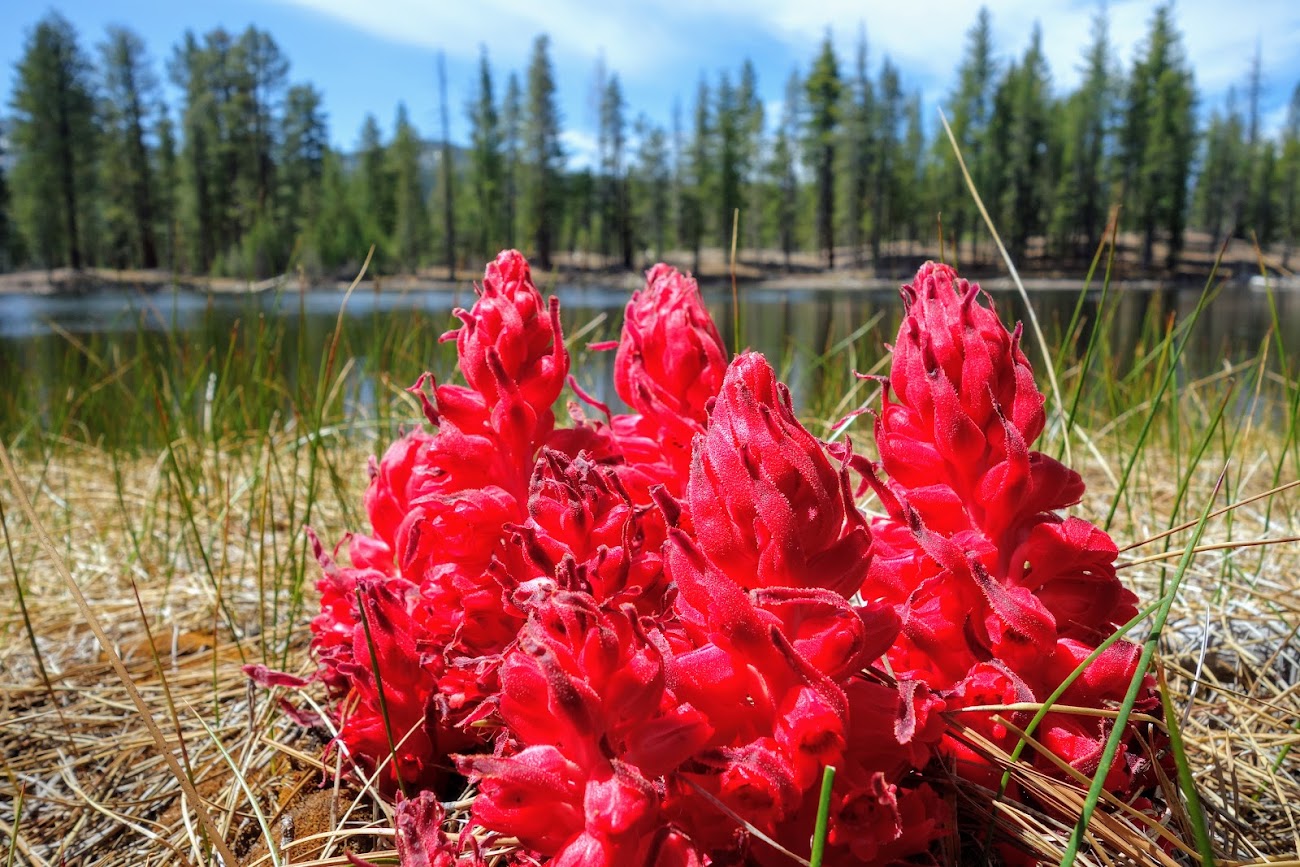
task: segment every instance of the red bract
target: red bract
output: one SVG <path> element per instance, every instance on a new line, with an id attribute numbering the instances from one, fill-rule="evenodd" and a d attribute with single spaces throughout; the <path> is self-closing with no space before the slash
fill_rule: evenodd
<path id="1" fill-rule="evenodd" d="M 500 714 L 521 751 L 509 757 L 462 757 L 461 768 L 483 783 L 474 810 L 475 819 L 487 828 L 517 836 L 528 846 L 563 863 L 635 864 L 661 824 L 661 795 L 649 780 L 674 770 L 710 737 L 710 727 L 701 714 L 677 702 L 667 689 L 661 645 L 644 632 L 630 606 L 620 611 L 604 610 L 585 593 L 560 592 L 534 609 L 515 649 L 508 654 L 501 670 Z"/>
<path id="2" fill-rule="evenodd" d="M 453 573 L 473 579 L 485 574 L 502 537 L 502 524 L 521 518 L 521 507 L 510 493 L 494 485 L 447 495 L 435 494 L 416 499 L 397 533 L 397 562 L 403 576 L 416 583 L 423 583 Z"/>
<path id="3" fill-rule="evenodd" d="M 552 405 L 562 389 L 568 373 L 569 359 L 562 341 L 557 300 L 552 299 L 548 307 L 533 284 L 528 263 L 518 251 L 504 251 L 487 266 L 476 303 L 469 312 L 459 308 L 455 312 L 464 325 L 443 337 L 456 340 L 460 369 L 471 389 L 479 393 L 489 410 L 498 401 L 504 383 L 513 385 L 539 418 L 550 414 Z"/>
<path id="4" fill-rule="evenodd" d="M 547 855 L 554 854 L 581 833 L 584 821 L 583 800 L 585 781 L 584 769 L 568 759 L 555 746 L 545 744 L 529 747 L 508 758 L 485 756 L 466 757 L 459 762 L 462 772 L 479 781 L 479 793 L 474 805 L 475 820 L 487 828 L 506 830 L 528 848 Z"/>
<path id="5" fill-rule="evenodd" d="M 864 784 L 856 786 L 834 801 L 827 863 L 896 864 L 939 864 L 937 860 L 930 856 L 934 841 L 951 832 L 951 810 L 929 785 L 921 784 L 914 788 L 902 788 L 888 780 L 884 774 L 878 772 L 871 775 Z"/>
<path id="6" fill-rule="evenodd" d="M 1046 521 L 1032 526 L 1008 558 L 1007 579 L 1032 591 L 1052 614 L 1061 637 L 1099 642 L 1110 633 L 1109 624 L 1126 622 L 1137 614 L 1136 598 L 1117 581 L 1114 562 L 1119 550 L 1109 535 L 1087 521 L 1071 517 L 1061 521 Z"/>
<path id="7" fill-rule="evenodd" d="M 761 356 L 745 352 L 730 364 L 693 279 L 657 265 L 629 304 L 615 362 L 615 388 L 634 413 L 618 416 L 574 386 L 601 417 L 590 421 L 571 403 L 572 426 L 555 430 L 553 405 L 569 372 L 556 301 L 544 304 L 519 253 L 505 252 L 487 267 L 479 298 L 454 333 L 465 383 L 413 387 L 437 433 L 408 433 L 373 465 L 365 503 L 371 534 L 350 537 L 351 567 L 336 565 L 311 537 L 324 571 L 312 642 L 348 763 L 397 804 L 397 848 L 403 865 L 481 865 L 494 835 L 519 841 L 507 863 L 665 867 L 787 863 L 753 829 L 795 854 L 808 852 L 823 768 L 836 766 L 825 865 L 937 863 L 955 824 L 948 769 L 991 787 L 1000 775 L 975 749 L 946 735 L 946 712 L 979 705 L 1043 701 L 1136 608 L 1116 578 L 1114 541 L 1084 519 L 1057 514 L 1084 494 L 1080 475 L 1032 448 L 1045 423 L 1044 403 L 1015 332 L 1007 332 L 978 290 L 944 266 L 926 265 L 903 294 L 908 305 L 876 429 L 879 465 L 821 442 L 798 423 L 788 391 Z M 1139 793 L 1157 780 L 1147 745 L 1130 729 L 1111 767 L 1099 768 L 1109 721 L 1059 708 L 1046 715 L 1034 735 L 1049 755 L 1027 753 L 1041 772 L 1059 774 L 1055 756 L 1145 808 Z M 1061 698 L 1061 706 L 1108 707 L 1121 701 L 1137 669 L 1136 647 L 1120 641 L 1087 667 Z M 472 821 L 454 845 L 432 789 L 449 790 L 452 762 L 476 789 Z M 1018 736 L 987 713 L 963 713 L 963 722 L 995 746 L 1010 751 Z M 863 473 L 885 512 L 869 526 L 854 501 L 848 470 Z M 1147 679 L 1137 709 L 1157 713 L 1160 699 Z M 256 668 L 259 682 L 292 687 L 297 680 Z M 1007 712 L 1021 726 L 1030 714 Z"/>
<path id="8" fill-rule="evenodd" d="M 615 470 L 595 463 L 582 453 L 572 459 L 549 449 L 544 452 L 535 469 L 529 501 L 529 521 L 520 530 L 525 553 L 539 573 L 555 585 L 591 593 L 599 602 L 633 602 L 644 613 L 656 613 L 661 608 L 665 589 L 660 551 L 667 531 L 661 511 L 648 506 L 636 507 Z"/>
<path id="9" fill-rule="evenodd" d="M 446 816 L 441 804 L 431 792 L 424 791 L 412 798 L 403 798 L 398 802 L 395 812 L 395 842 L 400 864 L 404 867 L 486 867 L 486 862 L 474 847 L 467 858 L 460 858 L 458 848 L 441 828 Z"/>
<path id="10" fill-rule="evenodd" d="M 646 273 L 646 287 L 634 293 L 626 307 L 623 328 L 615 360 L 614 382 L 617 395 L 634 410 L 634 414 L 611 416 L 608 407 L 588 397 L 607 419 L 607 425 L 596 424 L 588 430 L 598 440 L 607 440 L 625 460 L 617 470 L 634 496 L 658 483 L 674 496 L 681 495 L 690 466 L 693 437 L 706 427 L 708 401 L 719 391 L 727 366 L 727 355 L 719 334 L 702 301 L 695 280 L 662 263 Z M 596 453 L 605 450 L 590 442 L 582 447 Z M 611 348 L 616 344 L 608 343 L 593 348 Z M 649 502 L 637 495 L 638 504 Z"/>
<path id="11" fill-rule="evenodd" d="M 848 703 L 841 687 L 796 650 L 779 626 L 761 612 L 746 593 L 705 561 L 681 532 L 670 542 L 669 573 L 679 588 L 679 611 L 688 630 L 694 635 L 695 649 L 677 654 L 672 663 L 678 694 L 705 713 L 716 729 L 714 743 L 723 749 L 761 749 L 773 757 L 764 766 L 780 769 L 782 779 L 789 778 L 791 802 L 771 804 L 777 819 L 796 807 L 801 792 L 810 786 L 824 764 L 834 763 L 844 744 Z M 851 646 L 864 642 L 862 623 L 850 615 L 818 636 L 809 636 L 804 643 L 815 651 L 828 642 Z M 769 786 L 778 792 L 785 784 Z"/>
<path id="12" fill-rule="evenodd" d="M 336 665 L 339 673 L 350 679 L 350 690 L 341 703 L 343 710 L 338 740 L 349 759 L 370 774 L 378 773 L 378 790 L 390 796 L 408 786 L 416 790 L 432 787 L 445 772 L 440 759 L 447 747 L 439 744 L 440 728 L 435 702 L 437 665 L 423 662 L 417 648 L 418 629 L 411 619 L 407 588 L 393 588 L 377 581 L 360 581 L 357 586 L 359 604 L 363 606 L 353 629 L 350 660 Z"/>
<path id="13" fill-rule="evenodd" d="M 626 308 L 624 326 L 615 363 L 614 382 L 618 395 L 641 414 L 674 427 L 688 420 L 701 430 L 706 420 L 705 405 L 720 389 L 727 366 L 726 351 L 716 327 L 703 304 L 695 280 L 662 263 L 647 271 L 645 288 L 634 293 Z M 689 449 L 689 438 L 678 445 Z"/>
<path id="14" fill-rule="evenodd" d="M 672 530 L 667 550 L 667 571 L 679 591 L 676 606 L 685 635 L 671 665 L 676 694 L 707 715 L 715 730 L 709 744 L 670 784 L 671 813 L 696 841 L 712 852 L 736 849 L 735 831 L 699 792 L 705 792 L 787 847 L 797 850 L 807 838 L 816 812 L 816 785 L 827 763 L 841 768 L 837 794 L 878 772 L 892 785 L 903 781 L 928 762 L 940 732 L 937 712 L 943 705 L 914 684 L 905 691 L 861 682 L 855 674 L 890 642 L 898 626 L 890 612 L 872 607 L 854 611 L 840 595 L 823 589 L 768 587 L 748 592 L 724 574 L 681 530 Z M 908 836 L 898 851 L 915 854 L 927 852 L 948 822 L 933 826 L 940 830 Z M 855 863 L 848 848 L 836 851 L 828 863 Z M 857 713 L 849 694 L 862 700 Z"/>
<path id="15" fill-rule="evenodd" d="M 411 501 L 420 494 L 426 476 L 419 471 L 426 463 L 435 438 L 420 430 L 415 430 L 396 440 L 378 462 L 370 458 L 370 483 L 365 496 L 364 503 L 372 528 L 372 536 L 352 536 L 349 547 L 349 553 L 354 565 L 391 573 L 394 567 L 393 556 L 398 528 L 410 507 Z"/>
<path id="16" fill-rule="evenodd" d="M 707 736 L 708 726 L 698 715 L 676 713 L 677 703 L 667 693 L 662 649 L 644 631 L 633 610 L 605 611 L 587 594 L 562 591 L 533 611 L 517 648 L 509 654 L 502 668 L 501 716 L 525 743 L 553 743 L 585 766 L 591 766 L 607 748 L 617 756 L 632 756 L 655 777 L 679 765 Z"/>
<path id="17" fill-rule="evenodd" d="M 853 502 L 846 466 L 833 467 L 824 445 L 801 426 L 793 414 L 789 392 L 760 354 L 744 353 L 732 362 L 711 414 L 708 432 L 696 442 L 686 497 L 702 551 L 741 587 L 791 586 L 823 587 L 849 597 L 861 584 L 869 562 L 870 535 L 867 524 Z"/>
<path id="18" fill-rule="evenodd" d="M 896 606 L 903 627 L 888 657 L 895 672 L 923 680 L 957 706 L 1043 700 L 1071 671 L 1059 660 L 1065 649 L 1100 641 L 1136 613 L 1135 597 L 1118 582 L 1113 563 L 1118 550 L 1107 534 L 1080 518 L 1063 518 L 1054 511 L 1078 502 L 1084 490 L 1080 475 L 1031 448 L 1045 424 L 1044 401 L 1020 344 L 1020 329 L 1008 333 L 975 285 L 958 279 L 950 267 L 929 263 L 903 292 L 908 309 L 895 346 L 891 374 L 874 429 L 887 482 L 873 468 L 867 477 L 888 514 L 872 523 L 874 564 L 861 589 L 865 598 Z M 1101 726 L 1097 720 L 1052 714 L 1044 722 L 1043 743 L 1081 770 L 1100 756 Z M 1099 661 L 1090 668 L 1095 684 L 1088 706 L 1120 698 L 1134 673 Z M 955 742 L 959 772 L 988 783 L 993 769 Z M 1006 749 L 1013 747 L 1004 727 L 972 717 L 967 722 Z M 1113 769 L 1107 782 L 1128 796 L 1138 784 L 1137 776 Z M 1139 763 L 1140 747 L 1134 742 L 1116 768 Z M 1148 688 L 1143 701 L 1156 700 Z"/>

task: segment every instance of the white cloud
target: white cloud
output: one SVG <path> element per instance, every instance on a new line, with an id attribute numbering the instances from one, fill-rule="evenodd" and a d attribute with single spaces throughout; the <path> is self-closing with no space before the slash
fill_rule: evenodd
<path id="1" fill-rule="evenodd" d="M 963 0 L 824 0 L 814 5 L 804 0 L 630 0 L 600 4 L 587 0 L 468 0 L 370 0 L 362 6 L 353 0 L 279 0 L 320 12 L 385 38 L 408 44 L 447 50 L 452 56 L 473 57 L 484 43 L 495 61 L 524 69 L 535 33 L 549 33 L 564 88 L 589 77 L 598 56 L 643 94 L 653 88 L 666 89 L 690 102 L 698 74 L 738 63 L 746 46 L 735 47 L 735 39 L 750 36 L 785 48 L 789 57 L 804 65 L 831 24 L 843 63 L 851 63 L 860 23 L 866 24 L 873 74 L 884 54 L 892 56 L 908 88 L 921 88 L 929 105 L 949 91 L 978 7 Z M 1272 97 L 1264 110 L 1274 113 L 1300 75 L 1300 7 L 1291 0 L 1250 0 L 1225 7 L 1221 0 L 1179 0 L 1174 15 L 1206 105 L 1217 106 L 1228 87 L 1243 85 L 1256 44 L 1261 46 L 1266 90 Z M 990 1 L 995 45 L 1004 61 L 1023 53 L 1035 20 L 1042 26 L 1044 47 L 1058 92 L 1076 86 L 1098 1 L 1044 4 L 1035 0 Z M 1156 4 L 1145 0 L 1112 0 L 1108 5 L 1110 39 L 1117 67 L 1127 69 L 1146 34 Z M 789 68 L 771 65 L 751 48 L 767 98 L 780 99 Z M 570 122 L 586 126 L 591 117 L 569 117 Z"/>
<path id="2" fill-rule="evenodd" d="M 578 169 L 594 167 L 598 161 L 598 144 L 595 136 L 589 133 L 569 128 L 561 132 L 561 144 L 566 157 L 566 165 L 571 169 Z"/>
<path id="3" fill-rule="evenodd" d="M 652 73 L 661 63 L 685 59 L 675 55 L 670 23 L 660 17 L 624 14 L 617 5 L 604 6 L 580 0 L 552 0 L 546 3 L 522 0 L 371 0 L 361 5 L 353 0 L 282 0 L 335 18 L 394 42 L 447 51 L 451 56 L 476 57 L 482 44 L 492 56 L 525 68 L 535 35 L 545 32 L 551 38 L 553 57 L 581 58 L 593 64 L 603 52 L 612 68 L 635 75 Z M 651 43 L 659 47 L 653 52 L 645 50 Z"/>
<path id="4" fill-rule="evenodd" d="M 927 74 L 947 83 L 964 50 L 966 34 L 976 18 L 977 6 L 963 0 L 934 0 L 898 3 L 893 0 L 821 0 L 814 15 L 802 0 L 719 0 L 736 14 L 762 18 L 773 28 L 810 46 L 822 38 L 828 24 L 834 24 L 841 56 L 848 57 L 857 35 L 856 21 L 865 22 L 870 48 L 877 59 L 887 52 L 906 72 Z M 1182 0 L 1173 11 L 1200 88 L 1216 94 L 1243 81 L 1258 40 L 1265 69 L 1278 69 L 1300 56 L 1300 7 L 1291 0 L 1252 0 L 1228 8 L 1219 0 Z M 1078 83 L 1083 50 L 1090 40 L 1092 21 L 1101 3 L 1044 4 L 1035 0 L 1003 0 L 989 3 L 995 43 L 1004 58 L 1019 55 L 1027 44 L 1034 21 L 1042 26 L 1044 46 L 1057 86 L 1067 90 Z M 1112 55 L 1127 69 L 1147 32 L 1156 4 L 1139 0 L 1121 0 L 1107 4 Z"/>

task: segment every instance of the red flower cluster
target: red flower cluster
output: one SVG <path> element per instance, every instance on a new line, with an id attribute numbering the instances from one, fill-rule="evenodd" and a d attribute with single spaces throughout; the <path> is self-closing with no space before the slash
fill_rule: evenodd
<path id="1" fill-rule="evenodd" d="M 861 597 L 893 606 L 903 626 L 886 656 L 895 675 L 921 681 L 944 696 L 951 708 L 1045 700 L 1103 640 L 1136 614 L 1136 597 L 1119 583 L 1115 572 L 1116 545 L 1104 531 L 1078 517 L 1062 517 L 1057 511 L 1078 503 L 1085 488 L 1079 474 L 1031 447 L 1045 424 L 1044 401 L 1020 344 L 1021 329 L 1009 333 L 991 308 L 982 305 L 980 287 L 959 279 L 950 267 L 927 263 L 902 293 L 907 306 L 874 432 L 881 460 L 867 476 L 888 514 L 871 522 L 874 555 Z M 1052 711 L 1035 734 L 1055 754 L 1086 775 L 1095 775 L 1110 725 L 1102 718 Z M 1120 703 L 1137 668 L 1137 647 L 1121 641 L 1102 654 L 1063 695 L 1060 705 L 1098 708 Z M 1107 773 L 1107 787 L 1128 799 L 1155 782 L 1147 751 L 1131 736 Z M 957 759 L 960 774 L 990 784 L 1000 776 L 957 742 L 944 742 Z M 1008 751 L 1017 740 L 1005 727 L 969 714 L 962 717 Z M 1160 705 L 1153 683 L 1147 679 L 1138 708 L 1149 712 Z M 1040 769 L 1057 774 L 1052 761 L 1038 756 Z M 1010 714 L 1023 726 L 1032 713 Z"/>
<path id="2" fill-rule="evenodd" d="M 372 532 L 350 539 L 350 567 L 326 557 L 313 643 L 347 760 L 399 803 L 399 848 L 412 863 L 481 864 L 472 835 L 446 836 L 433 795 L 462 775 L 478 786 L 471 827 L 519 840 L 519 864 L 638 865 L 776 864 L 809 848 L 822 769 L 835 765 L 826 864 L 934 863 L 954 825 L 951 802 L 922 773 L 941 752 L 956 753 L 962 774 L 986 780 L 989 769 L 944 738 L 946 708 L 1043 698 L 1115 625 L 1132 615 L 1134 599 L 1115 581 L 1113 543 L 1095 526 L 1055 515 L 1083 492 L 1078 475 L 1028 447 L 1043 428 L 1043 404 L 1017 340 L 947 268 L 927 264 L 906 292 L 910 308 L 895 351 L 893 390 L 876 422 L 879 466 L 821 442 L 797 422 L 788 391 L 762 356 L 746 352 L 730 362 L 693 280 L 660 264 L 629 304 L 615 362 L 615 389 L 634 412 L 591 419 L 571 404 L 572 425 L 556 428 L 552 408 L 569 373 L 556 302 L 543 303 L 522 257 L 512 250 L 488 266 L 478 300 L 454 336 L 466 386 L 416 384 L 434 433 L 409 433 L 373 466 L 365 501 Z M 1103 723 L 1055 712 L 1042 730 L 1046 746 L 1085 772 L 1096 768 Z M 1120 694 L 1137 662 L 1131 645 L 1107 653 L 1067 692 L 1066 703 L 1099 706 Z M 850 469 L 863 467 L 889 513 L 869 525 L 854 503 Z M 1112 788 L 1129 794 L 1147 782 L 1143 761 L 1134 747 L 1110 769 Z"/>

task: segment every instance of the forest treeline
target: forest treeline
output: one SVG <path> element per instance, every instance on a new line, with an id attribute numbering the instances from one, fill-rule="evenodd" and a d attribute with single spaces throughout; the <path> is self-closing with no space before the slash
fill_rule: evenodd
<path id="1" fill-rule="evenodd" d="M 766 116 L 754 65 L 748 59 L 701 80 L 663 125 L 626 103 L 617 72 L 597 66 L 598 132 L 594 157 L 577 166 L 565 152 L 548 38 L 538 35 L 523 70 L 501 74 L 484 51 L 473 81 L 448 83 L 440 57 L 427 104 L 439 106 L 440 129 L 417 131 L 404 105 L 387 131 L 369 115 L 351 153 L 333 149 L 321 91 L 291 79 L 289 60 L 266 31 L 186 33 L 160 64 L 130 29 L 112 27 L 91 50 L 65 18 L 50 12 L 27 36 L 0 142 L 0 270 L 90 266 L 255 278 L 301 269 L 313 275 L 356 267 L 374 243 L 374 268 L 387 273 L 481 261 L 502 247 L 516 246 L 547 268 L 562 253 L 580 251 L 611 267 L 636 267 L 671 250 L 698 270 L 701 249 L 731 247 L 734 211 L 740 210 L 738 246 L 788 264 L 795 253 L 818 251 L 825 266 L 877 264 L 899 241 L 933 242 L 940 230 L 962 259 L 991 253 L 952 147 L 890 57 L 874 57 L 863 32 L 851 57 L 837 57 L 829 31 L 815 56 L 786 80 L 779 116 Z M 1158 7 L 1131 62 L 1121 63 L 1110 42 L 1103 9 L 1081 54 L 1082 78 L 1073 93 L 1056 92 L 1037 25 L 1021 53 L 1003 58 L 992 41 L 990 12 L 979 10 L 943 106 L 967 165 L 1014 257 L 1033 254 L 1067 263 L 1092 254 L 1116 203 L 1149 271 L 1175 268 L 1188 228 L 1205 230 L 1216 244 L 1233 235 L 1280 245 L 1285 259 L 1300 235 L 1300 84 L 1277 134 L 1262 130 L 1260 62 L 1243 57 L 1243 85 L 1218 106 L 1199 105 L 1193 71 L 1170 5 Z M 448 133 L 451 111 L 466 111 L 470 140 L 453 144 Z M 182 94 L 178 105 L 166 104 L 161 74 Z"/>

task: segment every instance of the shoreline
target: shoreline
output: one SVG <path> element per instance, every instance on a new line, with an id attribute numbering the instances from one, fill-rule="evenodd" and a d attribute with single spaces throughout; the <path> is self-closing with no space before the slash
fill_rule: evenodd
<path id="1" fill-rule="evenodd" d="M 345 291 L 352 281 L 322 277 L 305 285 L 288 275 L 255 282 L 226 278 L 205 278 L 159 272 L 133 272 L 129 274 L 91 269 L 69 275 L 62 269 L 53 275 L 43 271 L 0 274 L 0 297 L 13 296 L 68 298 L 91 296 L 105 290 L 134 291 L 149 294 L 177 291 L 188 294 L 216 296 L 252 296 L 276 291 L 324 293 Z M 778 272 L 736 277 L 739 292 L 828 291 L 863 292 L 897 291 L 908 277 L 881 277 L 859 271 L 836 270 L 801 273 Z M 589 272 L 561 269 L 548 272 L 535 272 L 535 281 L 542 291 L 553 291 L 555 287 L 623 289 L 630 292 L 645 285 L 640 272 Z M 410 292 L 464 292 L 478 281 L 478 274 L 471 278 L 468 274 L 453 281 L 443 277 L 408 274 L 361 280 L 353 291 L 401 295 Z M 1028 291 L 1079 292 L 1086 286 L 1083 279 L 1032 275 L 1021 277 Z M 971 276 L 972 280 L 991 292 L 1014 291 L 1015 285 L 1008 276 Z M 1172 282 L 1150 279 L 1118 280 L 1127 290 L 1148 291 L 1176 287 Z M 727 291 L 730 287 L 730 276 L 705 274 L 697 278 L 702 291 Z M 1094 280 L 1093 288 L 1100 289 L 1100 280 Z"/>
<path id="2" fill-rule="evenodd" d="M 226 278 L 204 278 L 160 272 L 120 272 L 91 269 L 75 273 L 62 269 L 56 272 L 32 271 L 0 274 L 0 295 L 60 298 L 90 296 L 105 290 L 134 290 L 147 294 L 175 291 L 198 295 L 225 296 L 254 295 L 278 291 L 344 292 L 352 281 L 322 278 L 305 285 L 288 275 L 255 282 Z M 801 273 L 778 272 L 736 277 L 737 290 L 743 292 L 826 291 L 878 292 L 898 290 L 907 277 L 879 277 L 861 271 L 836 270 Z M 466 290 L 479 279 L 466 276 L 453 281 L 443 277 L 410 274 L 360 280 L 354 292 L 394 294 L 433 291 L 453 292 Z M 535 273 L 536 282 L 544 291 L 556 287 L 636 289 L 644 285 L 640 272 L 587 272 L 564 269 Z M 1021 277 L 1028 291 L 1079 292 L 1085 287 L 1084 279 L 1031 275 Z M 1012 291 L 1017 287 L 1008 276 L 974 276 L 970 278 L 990 292 Z M 1127 290 L 1146 291 L 1180 287 L 1173 282 L 1150 279 L 1117 280 Z M 697 278 L 703 291 L 724 291 L 730 288 L 730 276 L 705 274 Z M 1100 289 L 1100 280 L 1094 280 L 1093 288 Z"/>
<path id="3" fill-rule="evenodd" d="M 254 295 L 270 292 L 344 292 L 355 280 L 356 274 L 340 270 L 328 275 L 284 274 L 259 281 L 180 274 L 164 270 L 62 269 L 0 273 L 0 296 L 74 297 L 92 295 L 102 290 L 134 290 L 146 293 L 177 291 L 200 295 Z M 879 268 L 847 266 L 825 269 L 814 254 L 798 254 L 788 271 L 770 250 L 736 263 L 734 279 L 738 290 L 748 292 L 833 290 L 850 291 L 896 291 L 934 251 L 917 250 L 915 255 L 890 257 Z M 533 269 L 534 280 L 543 291 L 557 286 L 614 288 L 632 291 L 644 285 L 643 271 L 602 266 L 581 255 L 564 257 L 549 271 Z M 357 282 L 356 291 L 371 293 L 399 293 L 417 291 L 466 291 L 481 277 L 481 269 L 462 268 L 450 279 L 445 266 L 401 274 L 368 276 Z M 1171 275 L 1152 276 L 1123 261 L 1116 261 L 1111 283 L 1135 291 L 1199 288 L 1211 273 L 1197 257 Z M 1021 282 L 1032 291 L 1082 291 L 1088 264 L 1030 259 L 1021 267 Z M 959 272 L 991 292 L 1012 290 L 1016 287 L 1001 262 L 958 262 Z M 731 267 L 718 250 L 705 250 L 695 277 L 703 290 L 729 289 L 732 283 Z M 1223 259 L 1216 279 L 1240 286 L 1262 289 L 1258 259 L 1235 255 Z M 1272 284 L 1279 289 L 1297 289 L 1296 278 L 1273 273 Z M 691 256 L 666 254 L 664 260 L 688 272 Z M 1091 285 L 1100 289 L 1104 277 L 1099 269 Z"/>

